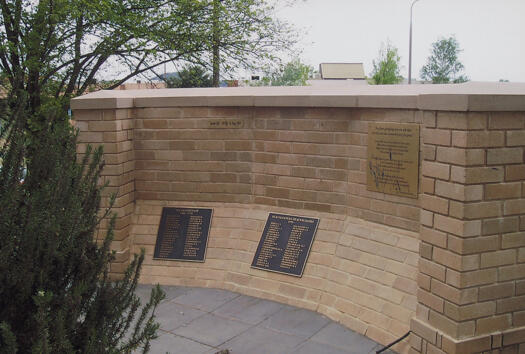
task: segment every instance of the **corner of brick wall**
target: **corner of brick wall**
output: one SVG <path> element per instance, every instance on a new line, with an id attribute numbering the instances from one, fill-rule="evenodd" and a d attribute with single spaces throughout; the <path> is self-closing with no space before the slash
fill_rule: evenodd
<path id="1" fill-rule="evenodd" d="M 424 155 L 422 169 L 421 194 L 421 216 L 418 306 L 416 318 L 412 320 L 412 353 L 454 353 L 495 352 L 524 353 L 525 349 L 525 172 L 524 156 L 525 136 L 525 112 L 477 113 L 433 112 L 424 112 L 422 138 Z"/>
<path id="2" fill-rule="evenodd" d="M 109 206 L 110 196 L 115 193 L 116 198 L 111 212 L 117 215 L 114 231 L 114 240 L 110 248 L 116 251 L 116 259 L 111 265 L 112 277 L 122 274 L 129 263 L 131 242 L 130 235 L 132 215 L 134 211 L 135 192 L 134 179 L 134 154 L 132 142 L 133 136 L 133 122 L 131 109 L 112 109 L 94 110 L 75 110 L 73 116 L 75 124 L 79 131 L 77 150 L 80 155 L 84 153 L 88 144 L 94 147 L 102 145 L 104 150 L 104 160 L 105 164 L 102 173 L 101 184 L 108 183 L 103 191 L 101 205 L 101 213 Z M 101 223 L 96 237 L 100 242 L 106 236 L 109 219 L 104 219 Z"/>

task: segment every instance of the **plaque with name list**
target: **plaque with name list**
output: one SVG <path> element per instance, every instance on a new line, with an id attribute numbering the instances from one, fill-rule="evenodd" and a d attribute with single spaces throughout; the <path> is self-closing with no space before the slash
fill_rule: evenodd
<path id="1" fill-rule="evenodd" d="M 254 268 L 286 274 L 301 277 L 312 245 L 319 221 L 317 218 L 313 218 L 280 214 L 270 213 L 268 218 L 251 266 Z"/>
<path id="2" fill-rule="evenodd" d="M 204 262 L 205 257 L 212 213 L 212 209 L 182 208 L 164 207 L 162 213 L 155 246 L 153 259 L 162 260 L 174 260 Z"/>

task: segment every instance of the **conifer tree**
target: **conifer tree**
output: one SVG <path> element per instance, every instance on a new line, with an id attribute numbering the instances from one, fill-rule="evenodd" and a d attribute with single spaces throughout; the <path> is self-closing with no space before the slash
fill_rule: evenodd
<path id="1" fill-rule="evenodd" d="M 26 129 L 28 117 L 27 95 L 18 91 L 10 106 L 8 124 L 4 124 L 5 140 L 0 139 L 0 353 L 127 353 L 142 347 L 145 353 L 149 348 L 149 341 L 155 337 L 158 326 L 154 321 L 154 310 L 164 295 L 160 287 L 154 288 L 148 303 L 140 311 L 140 300 L 134 295 L 145 251 L 133 258 L 122 280 L 112 281 L 108 275 L 109 265 L 114 256 L 110 249 L 115 219 L 109 210 L 99 211 L 102 189 L 99 184 L 100 173 L 103 167 L 102 149 L 88 149 L 85 155 L 77 161 L 76 148 L 76 133 L 71 126 L 67 116 L 59 104 L 47 106 L 38 119 L 46 124 L 41 125 L 37 134 L 28 134 Z M 98 245 L 92 237 L 103 217 L 111 219 L 109 230 L 102 244 Z"/>

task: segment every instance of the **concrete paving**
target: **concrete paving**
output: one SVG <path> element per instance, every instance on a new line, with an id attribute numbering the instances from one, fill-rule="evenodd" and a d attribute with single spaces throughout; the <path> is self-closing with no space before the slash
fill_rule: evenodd
<path id="1" fill-rule="evenodd" d="M 374 353 L 383 347 L 379 344 L 342 326 L 320 314 L 275 302 L 238 294 L 226 290 L 169 286 L 163 286 L 166 297 L 157 308 L 156 317 L 160 325 L 159 337 L 151 343 L 151 353 L 190 354 L 214 354 L 221 350 L 228 349 L 231 354 L 364 354 Z M 136 291 L 143 303 L 149 298 L 151 286 L 140 285 Z M 394 353 L 388 350 L 383 353 Z"/>

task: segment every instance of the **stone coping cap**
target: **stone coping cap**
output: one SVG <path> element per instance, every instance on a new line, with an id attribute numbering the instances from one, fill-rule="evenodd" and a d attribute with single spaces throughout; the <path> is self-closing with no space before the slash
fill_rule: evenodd
<path id="1" fill-rule="evenodd" d="M 461 84 L 434 85 L 430 84 L 402 85 L 349 85 L 344 87 L 338 86 L 266 87 L 204 88 L 126 90 L 102 90 L 72 99 L 71 106 L 73 110 L 90 109 L 137 108 L 156 107 L 222 106 L 259 107 L 350 107 L 373 108 L 390 108 L 455 111 L 525 111 L 525 83 L 497 83 L 470 82 Z"/>

